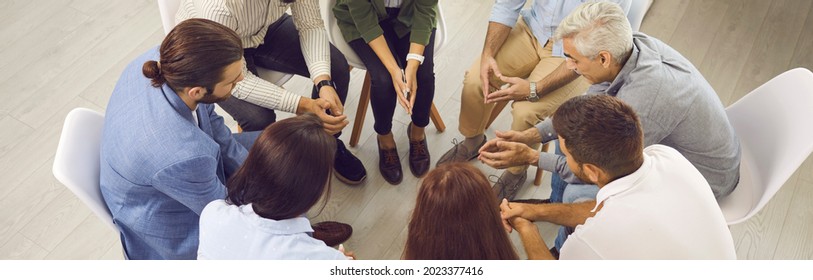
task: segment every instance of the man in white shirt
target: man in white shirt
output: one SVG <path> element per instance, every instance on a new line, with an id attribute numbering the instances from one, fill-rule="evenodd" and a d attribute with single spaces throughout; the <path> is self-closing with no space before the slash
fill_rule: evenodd
<path id="1" fill-rule="evenodd" d="M 615 97 L 604 95 L 585 95 L 568 100 L 557 110 L 553 118 L 553 125 L 558 134 L 561 148 L 567 159 L 567 165 L 575 175 L 585 182 L 594 183 L 600 188 L 592 212 L 593 216 L 584 220 L 570 212 L 542 213 L 558 209 L 554 207 L 543 208 L 539 205 L 510 203 L 504 199 L 501 205 L 502 215 L 506 222 L 507 230 L 517 229 L 530 259 L 554 259 L 532 222 L 543 216 L 557 215 L 555 223 L 577 228 L 563 244 L 560 259 L 737 259 L 732 237 L 708 183 L 697 169 L 675 149 L 658 144 L 643 148 L 643 133 L 640 121 L 632 108 Z M 522 145 L 518 143 L 499 142 L 503 145 Z"/>
<path id="2" fill-rule="evenodd" d="M 184 0 L 176 16 L 178 22 L 191 18 L 205 18 L 227 26 L 237 33 L 243 44 L 245 66 L 243 70 L 244 80 L 238 83 L 232 92 L 233 98 L 217 103 L 232 116 L 245 131 L 259 131 L 277 120 L 274 110 L 300 114 L 311 112 L 322 118 L 325 129 L 337 137 L 337 151 L 334 161 L 337 178 L 346 184 L 359 185 L 366 177 L 366 171 L 361 161 L 352 154 L 338 138 L 342 130 L 348 123 L 343 111 L 349 83 L 349 66 L 341 52 L 329 43 L 317 0 L 270 0 L 258 1 L 218 0 Z M 311 98 L 303 97 L 258 77 L 257 66 L 272 70 L 311 78 L 314 84 Z M 290 7 L 291 15 L 285 13 Z"/>

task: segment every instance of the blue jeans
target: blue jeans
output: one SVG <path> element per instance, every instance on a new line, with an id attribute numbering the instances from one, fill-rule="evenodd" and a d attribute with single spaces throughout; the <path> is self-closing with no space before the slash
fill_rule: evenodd
<path id="1" fill-rule="evenodd" d="M 551 193 L 549 198 L 551 203 L 562 203 L 564 191 L 568 184 L 563 180 L 561 178 L 558 173 L 552 171 L 551 184 Z M 559 145 L 558 140 L 554 140 L 555 150 L 555 154 L 559 155 L 563 155 Z"/>
<path id="2" fill-rule="evenodd" d="M 563 193 L 563 203 L 578 203 L 588 201 L 595 200 L 599 188 L 595 185 L 572 184 L 567 186 Z M 568 236 L 574 232 L 575 228 L 570 227 L 560 226 L 559 233 L 555 241 L 555 248 L 561 252 L 561 248 Z"/>

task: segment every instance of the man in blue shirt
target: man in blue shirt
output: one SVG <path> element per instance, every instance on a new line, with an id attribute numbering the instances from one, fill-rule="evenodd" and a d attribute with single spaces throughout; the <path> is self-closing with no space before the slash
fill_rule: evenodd
<path id="1" fill-rule="evenodd" d="M 243 51 L 240 40 L 234 32 L 223 25 L 205 19 L 193 19 L 182 22 L 167 35 L 159 49 L 153 48 L 137 58 L 126 67 L 113 92 L 107 107 L 101 146 L 100 186 L 102 194 L 120 232 L 125 252 L 130 259 L 195 259 L 197 254 L 199 216 L 205 205 L 214 200 L 226 198 L 225 183 L 245 160 L 247 151 L 260 132 L 232 134 L 214 110 L 214 103 L 228 99 L 235 85 L 243 79 L 241 58 Z M 349 236 L 349 226 L 344 225 L 344 239 Z M 327 109 L 327 102 L 319 105 Z"/>

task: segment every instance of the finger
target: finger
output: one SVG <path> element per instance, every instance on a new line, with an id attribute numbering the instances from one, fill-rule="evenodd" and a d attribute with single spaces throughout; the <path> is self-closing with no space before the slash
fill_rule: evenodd
<path id="1" fill-rule="evenodd" d="M 337 96 L 335 99 L 335 105 L 337 109 L 334 111 L 332 110 L 331 112 L 335 115 L 333 116 L 338 116 L 343 115 L 344 106 L 343 105 L 341 101 Z"/>
<path id="2" fill-rule="evenodd" d="M 416 98 L 416 94 L 417 95 L 415 91 L 414 90 L 412 94 L 410 94 L 409 103 L 409 114 L 412 115 L 415 102 Z"/>
<path id="3" fill-rule="evenodd" d="M 497 139 L 493 139 L 488 141 L 477 151 L 480 153 L 481 153 L 495 149 L 497 147 L 495 143 L 496 143 Z"/>
<path id="4" fill-rule="evenodd" d="M 501 81 L 514 85 L 515 85 L 523 80 L 522 79 L 517 77 L 499 76 L 501 80 Z"/>
<path id="5" fill-rule="evenodd" d="M 493 159 L 489 156 L 485 154 L 481 154 L 478 158 L 479 160 L 485 164 L 494 168 L 501 169 L 503 169 L 503 165 L 499 160 L 495 160 Z"/>
<path id="6" fill-rule="evenodd" d="M 403 90 L 399 89 L 396 93 L 397 99 L 400 105 L 409 113 L 408 102 L 404 96 L 404 94 Z"/>
<path id="7" fill-rule="evenodd" d="M 489 98 L 488 97 L 490 93 L 490 82 L 488 77 L 488 73 L 481 73 L 482 92 L 485 98 L 484 99 L 484 103 L 488 103 Z"/>
<path id="8" fill-rule="evenodd" d="M 493 60 L 490 60 L 490 64 L 493 72 L 494 72 L 497 77 L 501 77 L 502 75 L 501 71 L 500 71 L 498 66 L 495 60 L 491 59 Z"/>

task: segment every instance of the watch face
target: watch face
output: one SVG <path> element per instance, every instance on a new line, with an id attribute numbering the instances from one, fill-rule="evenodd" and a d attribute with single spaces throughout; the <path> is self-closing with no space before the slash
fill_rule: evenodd
<path id="1" fill-rule="evenodd" d="M 539 97 L 536 95 L 532 96 L 530 96 L 528 97 L 528 101 L 535 102 L 539 100 Z"/>

